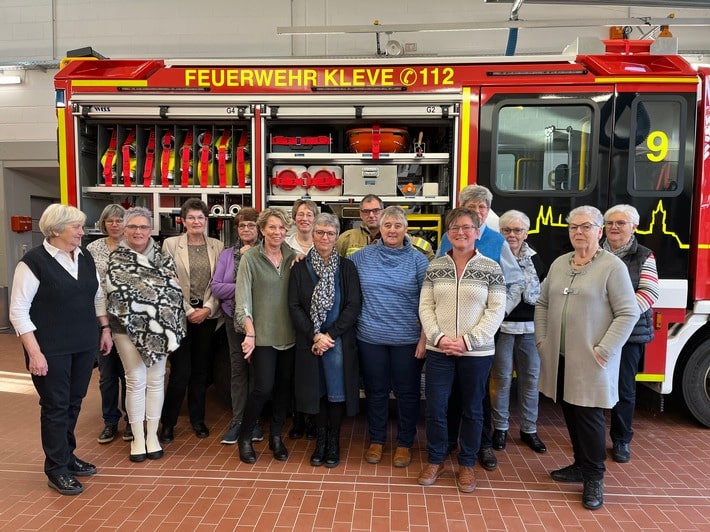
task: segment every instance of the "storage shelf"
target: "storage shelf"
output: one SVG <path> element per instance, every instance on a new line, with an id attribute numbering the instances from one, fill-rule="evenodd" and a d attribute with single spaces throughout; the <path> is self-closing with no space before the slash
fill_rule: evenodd
<path id="1" fill-rule="evenodd" d="M 135 186 L 127 187 L 120 185 L 108 187 L 106 186 L 94 186 L 82 187 L 82 193 L 89 193 L 118 194 L 132 194 L 130 195 L 161 193 L 185 195 L 193 195 L 202 194 L 215 195 L 219 194 L 234 195 L 250 195 L 252 191 L 250 186 L 245 188 L 233 187 L 207 187 L 191 186 L 186 188 L 174 186 L 166 187 L 153 186 L 149 187 Z"/>
<path id="2" fill-rule="evenodd" d="M 283 202 L 288 203 L 292 203 L 299 199 L 309 199 L 316 202 L 325 203 L 335 203 L 352 204 L 359 203 L 364 196 L 339 196 L 317 195 L 267 195 L 267 201 L 277 203 Z M 390 204 L 416 203 L 437 204 L 447 204 L 451 199 L 447 196 L 385 196 L 381 198 L 383 203 Z"/>
<path id="3" fill-rule="evenodd" d="M 297 161 L 320 162 L 320 161 L 337 164 L 352 164 L 356 163 L 377 164 L 448 164 L 451 156 L 447 153 L 425 153 L 419 156 L 413 153 L 380 153 L 379 158 L 375 159 L 371 153 L 289 153 L 273 152 L 266 154 L 266 160 L 277 162 L 293 162 Z"/>

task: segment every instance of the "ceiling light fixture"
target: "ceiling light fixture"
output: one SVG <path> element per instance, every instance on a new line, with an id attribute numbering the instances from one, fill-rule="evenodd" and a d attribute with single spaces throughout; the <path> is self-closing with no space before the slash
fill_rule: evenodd
<path id="1" fill-rule="evenodd" d="M 23 77 L 20 72 L 14 73 L 7 73 L 0 71 L 0 85 L 15 85 L 23 83 Z"/>

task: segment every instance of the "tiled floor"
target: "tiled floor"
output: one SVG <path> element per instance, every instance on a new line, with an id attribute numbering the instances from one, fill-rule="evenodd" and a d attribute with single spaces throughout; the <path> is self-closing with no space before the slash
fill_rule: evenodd
<path id="1" fill-rule="evenodd" d="M 391 446 L 378 466 L 362 461 L 367 429 L 362 415 L 346 421 L 343 434 L 343 460 L 337 469 L 313 468 L 309 464 L 313 441 L 286 442 L 292 455 L 286 463 L 273 460 L 265 442 L 255 445 L 260 456 L 254 467 L 239 462 L 235 446 L 220 445 L 219 439 L 231 416 L 211 391 L 207 421 L 213 435 L 201 441 L 192 434 L 186 417 L 181 417 L 174 442 L 167 446 L 164 459 L 135 464 L 128 461 L 129 445 L 119 439 L 102 446 L 95 441 L 102 427 L 97 377 L 95 373 L 77 425 L 78 456 L 99 466 L 98 475 L 81 479 L 86 492 L 74 497 L 61 496 L 47 487 L 39 438 L 38 399 L 23 364 L 19 342 L 12 334 L 0 334 L 0 530 L 137 530 L 152 531 L 273 530 L 458 530 L 625 530 L 710 530 L 710 433 L 680 413 L 653 414 L 638 410 L 632 461 L 624 466 L 608 460 L 604 507 L 594 513 L 581 507 L 580 485 L 556 484 L 547 473 L 570 462 L 571 451 L 559 408 L 548 401 L 542 401 L 538 431 L 548 447 L 548 454 L 537 455 L 517 441 L 517 426 L 512 426 L 513 441 L 498 455 L 499 469 L 489 473 L 477 467 L 478 488 L 472 495 L 458 493 L 454 479 L 455 462 L 448 461 L 446 474 L 433 487 L 423 488 L 415 482 L 426 456 L 422 420 L 411 466 L 403 469 L 391 467 Z"/>

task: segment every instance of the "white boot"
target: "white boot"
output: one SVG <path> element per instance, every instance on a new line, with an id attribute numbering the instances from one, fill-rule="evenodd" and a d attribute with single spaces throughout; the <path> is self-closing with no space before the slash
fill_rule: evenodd
<path id="1" fill-rule="evenodd" d="M 146 420 L 146 441 L 147 457 L 151 459 L 157 459 L 163 457 L 163 451 L 158 438 L 158 434 L 159 419 L 155 420 Z"/>
<path id="2" fill-rule="evenodd" d="M 143 421 L 136 423 L 130 423 L 133 434 L 133 439 L 130 444 L 131 448 L 129 457 L 132 462 L 142 462 L 147 458 L 146 452 L 145 431 Z"/>

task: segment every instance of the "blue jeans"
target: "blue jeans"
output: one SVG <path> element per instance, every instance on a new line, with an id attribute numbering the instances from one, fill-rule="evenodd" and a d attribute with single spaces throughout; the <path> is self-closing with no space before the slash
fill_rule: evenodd
<path id="1" fill-rule="evenodd" d="M 115 346 L 114 346 L 108 355 L 105 356 L 97 352 L 97 362 L 100 376 L 99 381 L 102 409 L 102 415 L 105 425 L 110 426 L 117 425 L 123 416 L 127 423 L 129 421 L 125 404 L 126 396 L 126 382 L 124 370 L 122 363 Z"/>
<path id="2" fill-rule="evenodd" d="M 442 353 L 428 350 L 426 366 L 426 427 L 428 462 L 434 464 L 442 464 L 448 454 L 448 432 L 447 415 L 448 403 L 455 377 L 458 377 L 462 414 L 459 437 L 460 451 L 458 455 L 458 461 L 461 466 L 474 467 L 480 446 L 483 420 L 483 409 L 482 405 L 487 382 L 494 356 L 448 356 Z"/>
<path id="3" fill-rule="evenodd" d="M 534 333 L 512 335 L 500 332 L 497 337 L 495 354 L 491 373 L 490 388 L 493 422 L 494 428 L 498 430 L 509 430 L 509 415 L 510 393 L 512 381 L 513 366 L 515 366 L 517 377 L 518 400 L 521 418 L 520 423 L 521 432 L 529 434 L 537 432 L 536 425 L 538 414 L 538 403 L 539 399 L 538 380 L 540 369 L 540 358 L 535 345 Z"/>
<path id="4" fill-rule="evenodd" d="M 366 395 L 367 417 L 370 442 L 376 444 L 385 444 L 387 437 L 388 403 L 391 390 L 397 399 L 398 419 L 397 447 L 411 448 L 416 434 L 416 427 L 420 413 L 420 389 L 423 360 L 415 358 L 416 344 L 400 345 L 377 345 L 358 340 L 361 372 Z"/>

